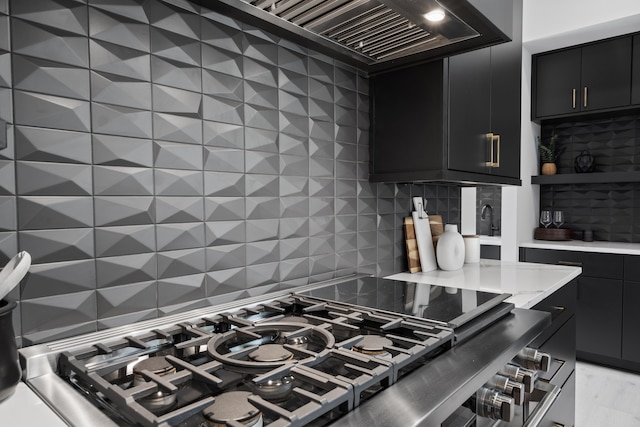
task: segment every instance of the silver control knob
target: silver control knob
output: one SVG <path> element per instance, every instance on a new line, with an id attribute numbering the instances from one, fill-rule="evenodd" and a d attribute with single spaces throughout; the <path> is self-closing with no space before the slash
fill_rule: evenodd
<path id="1" fill-rule="evenodd" d="M 533 348 L 525 347 L 518 353 L 515 359 L 517 363 L 526 368 L 539 371 L 548 372 L 550 367 L 551 357 L 548 353 L 545 353 Z"/>
<path id="2" fill-rule="evenodd" d="M 521 405 L 524 400 L 525 390 L 525 386 L 521 383 L 513 380 L 506 376 L 502 375 L 496 374 L 485 384 L 485 387 L 491 388 L 501 392 L 512 397 L 516 405 Z"/>
<path id="3" fill-rule="evenodd" d="M 498 373 L 502 375 L 506 376 L 514 381 L 524 384 L 524 391 L 528 393 L 532 392 L 535 386 L 535 382 L 537 379 L 537 372 L 515 365 L 511 364 L 506 364 Z"/>
<path id="4" fill-rule="evenodd" d="M 515 404 L 514 399 L 498 392 L 498 391 L 483 387 L 476 392 L 476 414 L 479 416 L 491 419 L 509 422 L 514 418 Z"/>

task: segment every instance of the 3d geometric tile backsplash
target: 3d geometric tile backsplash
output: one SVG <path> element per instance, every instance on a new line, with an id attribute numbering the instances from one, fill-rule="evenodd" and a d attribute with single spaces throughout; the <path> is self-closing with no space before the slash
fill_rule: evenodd
<path id="1" fill-rule="evenodd" d="M 30 275 L 10 296 L 19 302 L 14 321 L 21 346 L 43 342 L 359 272 L 383 275 L 406 269 L 401 220 L 411 212 L 411 196 L 427 197 L 429 213 L 441 213 L 447 222 L 459 223 L 460 195 L 456 186 L 372 184 L 368 182 L 369 95 L 367 78 L 360 71 L 265 32 L 183 1 L 95 0 L 0 0 L 0 119 L 8 122 L 8 147 L 0 151 L 0 262 L 3 266 L 18 250 L 28 250 L 34 259 Z"/>
<path id="2" fill-rule="evenodd" d="M 575 230 L 593 230 L 594 240 L 640 243 L 640 183 L 603 183 L 581 184 L 546 185 L 540 187 L 540 206 L 564 210 L 566 219 L 564 226 Z M 603 117 L 590 118 L 543 125 L 541 135 L 546 140 L 554 133 L 559 136 L 558 141 L 565 150 L 558 159 L 558 173 L 574 173 L 574 158 L 587 149 L 596 160 L 595 172 L 637 172 L 640 164 L 640 113 L 618 113 Z"/>

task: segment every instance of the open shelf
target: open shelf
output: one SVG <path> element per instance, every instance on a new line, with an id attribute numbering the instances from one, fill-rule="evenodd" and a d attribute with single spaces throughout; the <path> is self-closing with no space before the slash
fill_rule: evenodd
<path id="1" fill-rule="evenodd" d="M 532 176 L 531 182 L 534 184 L 546 185 L 559 184 L 578 184 L 601 183 L 611 183 L 616 182 L 620 183 L 627 182 L 640 182 L 640 172 L 595 172 L 593 173 L 578 173 L 566 174 L 546 175 Z"/>

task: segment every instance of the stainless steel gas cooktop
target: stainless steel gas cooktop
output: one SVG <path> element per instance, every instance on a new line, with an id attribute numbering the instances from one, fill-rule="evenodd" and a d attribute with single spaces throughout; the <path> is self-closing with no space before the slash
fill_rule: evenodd
<path id="1" fill-rule="evenodd" d="M 85 426 L 89 419 L 92 426 L 216 427 L 264 426 L 285 427 L 330 425 L 386 389 L 390 389 L 445 355 L 460 342 L 467 340 L 511 312 L 513 305 L 502 302 L 508 296 L 361 277 L 310 286 L 297 293 L 280 293 L 270 298 L 240 302 L 233 307 L 215 308 L 139 324 L 20 350 L 27 383 L 71 426 Z"/>

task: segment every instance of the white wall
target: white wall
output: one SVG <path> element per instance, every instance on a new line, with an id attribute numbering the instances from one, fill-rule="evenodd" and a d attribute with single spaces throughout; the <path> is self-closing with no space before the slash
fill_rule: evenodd
<path id="1" fill-rule="evenodd" d="M 524 0 L 523 9 L 523 43 L 531 54 L 615 36 L 633 32 L 640 31 L 640 0 Z"/>

